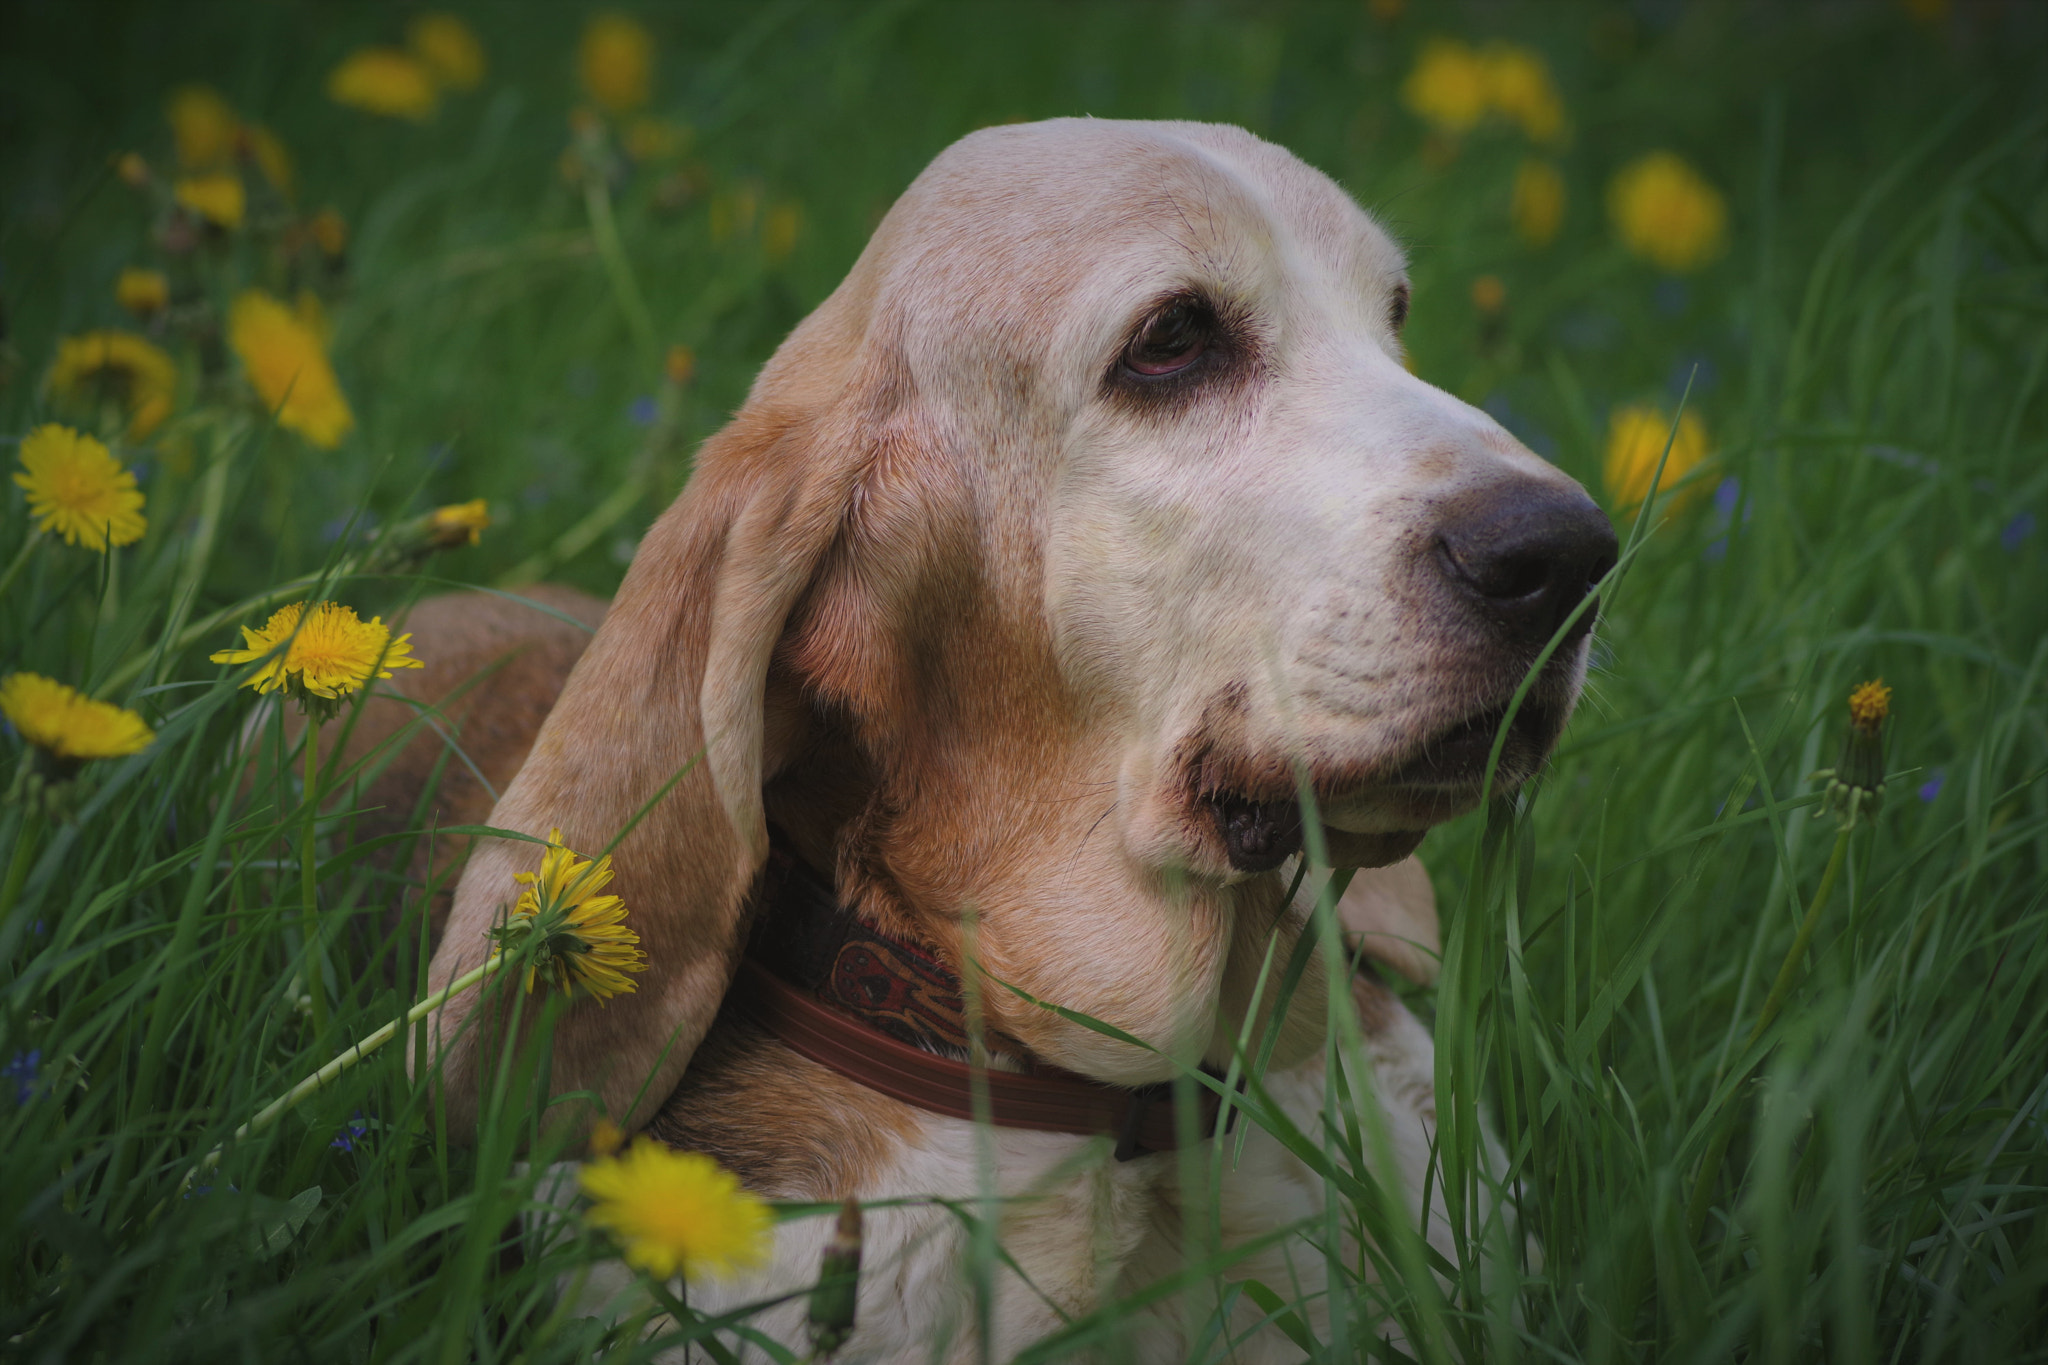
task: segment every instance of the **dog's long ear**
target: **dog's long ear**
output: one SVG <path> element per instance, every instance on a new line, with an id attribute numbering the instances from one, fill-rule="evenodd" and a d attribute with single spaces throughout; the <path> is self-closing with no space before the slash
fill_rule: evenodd
<path id="1" fill-rule="evenodd" d="M 566 1008 L 553 1035 L 551 1091 L 593 1090 L 611 1117 L 631 1130 L 664 1102 L 716 1014 L 735 964 L 743 905 L 767 852 L 763 806 L 765 682 L 771 656 L 791 612 L 840 528 L 857 482 L 891 423 L 862 397 L 860 378 L 842 350 L 836 364 L 798 365 L 828 349 L 814 315 L 764 372 L 746 408 L 701 451 L 690 485 L 646 537 L 612 607 L 491 819 L 494 825 L 543 837 L 558 826 L 567 847 L 593 858 L 680 772 L 687 771 L 614 850 L 614 882 L 649 960 L 634 992 L 601 1003 L 581 998 Z M 482 840 L 463 878 L 429 977 L 436 989 L 485 959 L 490 927 L 520 892 L 513 875 L 538 866 L 540 848 L 524 841 Z M 501 1032 L 476 1016 L 477 990 L 452 1000 L 430 1023 L 451 1127 L 468 1134 L 476 1121 L 482 1051 L 502 1045 Z"/>
<path id="2" fill-rule="evenodd" d="M 1337 912 L 1344 930 L 1358 938 L 1364 954 L 1386 964 L 1420 986 L 1434 983 L 1442 966 L 1439 922 L 1433 885 L 1423 864 L 1413 856 L 1384 868 L 1359 869 L 1337 906 Z"/>

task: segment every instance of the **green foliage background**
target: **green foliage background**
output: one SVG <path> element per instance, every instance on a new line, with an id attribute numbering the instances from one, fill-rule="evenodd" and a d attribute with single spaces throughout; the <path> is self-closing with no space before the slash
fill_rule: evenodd
<path id="1" fill-rule="evenodd" d="M 439 585 L 533 571 L 608 593 L 644 528 L 784 333 L 839 280 L 893 196 L 943 145 L 984 123 L 1068 114 L 1240 122 L 1334 175 L 1411 247 L 1414 364 L 1596 489 L 1608 410 L 1690 394 L 1718 449 L 1705 498 L 1661 525 L 1608 607 L 1590 694 L 1538 792 L 1433 835 L 1426 849 L 1447 914 L 1445 983 L 1411 1002 L 1435 1019 L 1452 1183 L 1471 1181 L 1469 1116 L 1483 1102 L 1506 1141 L 1543 1259 L 1481 1287 L 1474 1253 L 1449 1269 L 1449 1297 L 1401 1258 L 1340 1285 L 1338 1337 L 1306 1345 L 1319 1360 L 1379 1352 L 1371 1324 L 1394 1312 L 1421 1356 L 1537 1360 L 2023 1360 L 2048 1355 L 2048 707 L 2048 534 L 2048 130 L 2048 28 L 2037 8 L 1968 2 L 1929 23 L 1892 4 L 1580 3 L 1408 7 L 1385 21 L 1360 4 L 642 5 L 660 47 L 655 109 L 694 130 L 681 192 L 644 167 L 613 187 L 624 254 L 656 335 L 638 338 L 604 265 L 582 189 L 562 175 L 579 4 L 470 5 L 492 71 L 420 127 L 333 106 L 323 76 L 354 45 L 398 39 L 407 6 L 255 0 L 205 5 L 12 3 L 0 15 L 0 432 L 12 441 L 49 414 L 40 381 L 59 336 L 122 322 L 110 290 L 120 267 L 154 262 L 146 214 L 108 160 L 128 148 L 165 162 L 164 93 L 203 79 L 288 142 L 305 206 L 333 203 L 354 227 L 331 348 L 360 428 L 333 454 L 254 427 L 225 456 L 220 526 L 195 567 L 204 471 L 168 443 L 138 450 L 152 530 L 110 573 L 89 553 L 45 545 L 0 606 L 0 672 L 29 668 L 90 688 L 161 636 L 180 572 L 197 574 L 195 617 L 336 561 L 349 514 L 379 526 L 436 503 L 486 497 L 498 524 L 418 577 L 339 585 L 367 614 Z M 247 788 L 233 747 L 249 699 L 203 657 L 226 637 L 170 655 L 116 695 L 163 727 L 155 749 L 90 774 L 73 821 L 36 836 L 16 806 L 0 817 L 0 852 L 26 847 L 21 896 L 0 922 L 0 1352 L 26 1359 L 564 1359 L 588 1354 L 606 1329 L 555 1311 L 549 1288 L 588 1248 L 510 1259 L 499 1243 L 531 1190 L 512 1157 L 530 1131 L 516 1087 L 478 1150 L 450 1148 L 392 1050 L 226 1161 L 206 1198 L 182 1197 L 181 1174 L 272 1094 L 405 1006 L 409 977 L 334 975 L 337 1020 L 319 1037 L 290 1003 L 303 794 L 275 773 Z M 1528 42 L 1549 60 L 1571 120 L 1564 233 L 1541 251 L 1514 236 L 1507 187 L 1528 146 L 1505 125 L 1435 144 L 1397 96 L 1422 40 L 1433 34 Z M 1854 849 L 1789 1009 L 1758 1048 L 1741 1046 L 1833 844 L 1807 776 L 1832 761 L 1850 685 L 1881 673 L 1896 689 L 1889 804 Z M 1613 170 L 1654 146 L 1680 151 L 1728 197 L 1730 250 L 1700 274 L 1667 280 L 1616 245 L 1600 200 Z M 419 894 L 352 855 L 346 817 L 322 826 L 320 891 L 329 923 L 374 927 L 405 906 L 398 943 L 416 956 Z M 697 375 L 656 440 L 641 421 L 669 342 L 693 348 Z M 1693 1237 L 1684 1211 L 1702 1154 L 1725 1123 L 1734 1135 L 1707 1229 Z M 781 204 L 801 213 L 794 250 L 769 260 L 758 216 Z M 1478 274 L 1504 281 L 1506 310 L 1489 321 L 1469 296 Z M 29 525 L 10 485 L 0 555 L 11 561 Z M 1069 1338 L 1117 1354 L 1114 1309 Z M 620 486 L 644 489 L 594 531 L 586 519 Z M 751 194 L 756 228 L 713 232 Z M 331 1142 L 359 1110 L 369 1132 L 348 1151 Z"/>

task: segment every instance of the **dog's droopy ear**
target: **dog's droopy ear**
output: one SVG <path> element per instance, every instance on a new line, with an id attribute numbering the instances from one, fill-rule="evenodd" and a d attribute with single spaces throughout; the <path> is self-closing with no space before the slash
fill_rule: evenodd
<path id="1" fill-rule="evenodd" d="M 1427 872 L 1418 859 L 1412 856 L 1386 867 L 1358 869 L 1336 909 L 1345 933 L 1358 939 L 1365 955 L 1383 962 L 1419 986 L 1435 982 L 1441 968 L 1441 944 L 1435 894 Z"/>
<path id="2" fill-rule="evenodd" d="M 839 404 L 775 401 L 771 367 L 746 409 L 703 449 L 687 490 L 649 532 L 602 627 L 575 668 L 521 770 L 493 812 L 491 824 L 544 838 L 557 827 L 567 848 L 595 858 L 653 801 L 613 852 L 613 883 L 649 961 L 633 992 L 601 1002 L 579 997 L 563 1011 L 553 1036 L 550 1091 L 593 1091 L 611 1118 L 631 1130 L 665 1101 L 719 1008 L 737 958 L 743 907 L 768 850 L 762 799 L 765 675 L 786 620 L 838 532 L 865 458 L 861 430 Z M 490 930 L 521 891 L 513 876 L 537 867 L 542 847 L 532 842 L 478 840 L 429 974 L 436 989 L 485 960 Z M 499 1011 L 478 1012 L 482 992 L 471 989 L 448 1003 L 429 1023 L 450 1124 L 458 1134 L 475 1129 L 483 1060 L 503 1045 Z M 493 986 L 492 997 L 505 1000 L 521 987 L 508 981 Z M 552 1121 L 574 1125 L 590 1117 L 581 1107 Z"/>

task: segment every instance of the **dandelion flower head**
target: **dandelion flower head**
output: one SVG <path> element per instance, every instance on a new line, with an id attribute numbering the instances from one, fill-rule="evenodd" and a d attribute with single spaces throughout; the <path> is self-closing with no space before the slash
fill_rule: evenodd
<path id="1" fill-rule="evenodd" d="M 174 89 L 166 100 L 165 114 L 171 128 L 178 161 L 185 168 L 196 171 L 211 170 L 228 164 L 234 154 L 238 120 L 234 110 L 217 89 L 203 84 L 187 84 Z"/>
<path id="2" fill-rule="evenodd" d="M 770 1245 L 772 1216 L 764 1202 L 741 1187 L 736 1176 L 702 1153 L 676 1151 L 649 1137 L 640 1137 L 624 1154 L 587 1163 L 578 1174 L 582 1189 L 594 1202 L 586 1218 L 618 1240 L 627 1261 L 664 1280 L 680 1274 L 688 1281 L 728 1274 L 763 1263 Z"/>
<path id="3" fill-rule="evenodd" d="M 130 544 L 141 538 L 147 526 L 142 511 L 145 500 L 133 474 L 114 460 L 107 447 L 94 437 L 55 423 L 40 426 L 23 439 L 18 452 L 24 469 L 14 474 L 14 482 L 26 491 L 30 512 L 41 532 L 61 535 L 67 543 L 99 550 Z"/>
<path id="4" fill-rule="evenodd" d="M 1510 211 L 1516 233 L 1530 246 L 1540 248 L 1547 246 L 1556 238 L 1564 217 L 1566 192 L 1562 176 L 1555 163 L 1530 157 L 1519 165 L 1513 184 Z"/>
<path id="5" fill-rule="evenodd" d="M 437 545 L 447 548 L 465 544 L 474 546 L 479 543 L 481 531 L 490 527 L 491 521 L 485 499 L 475 499 L 464 503 L 447 505 L 435 510 L 431 515 Z"/>
<path id="6" fill-rule="evenodd" d="M 47 383 L 54 397 L 67 408 L 92 412 L 110 404 L 126 415 L 128 439 L 144 440 L 172 413 L 176 393 L 177 369 L 169 354 L 136 333 L 108 329 L 60 339 Z"/>
<path id="7" fill-rule="evenodd" d="M 218 171 L 180 178 L 173 185 L 173 196 L 177 203 L 207 222 L 224 230 L 232 231 L 242 226 L 246 212 L 246 191 L 240 178 L 231 171 Z"/>
<path id="8" fill-rule="evenodd" d="M 650 98 L 653 63 L 653 40 L 647 29 L 635 18 L 609 11 L 593 17 L 586 26 L 578 50 L 577 67 L 579 79 L 591 98 L 613 115 L 629 113 L 645 105 Z"/>
<path id="9" fill-rule="evenodd" d="M 1615 410 L 1611 417 L 1603 470 L 1603 480 L 1614 506 L 1625 509 L 1639 506 L 1648 494 L 1660 459 L 1665 459 L 1662 476 L 1657 482 L 1660 490 L 1669 491 L 1710 456 L 1706 429 L 1690 409 L 1680 415 L 1674 432 L 1670 415 L 1651 405 L 1626 405 Z M 1705 485 L 1696 482 L 1679 496 L 1689 502 Z M 1668 460 L 1664 455 L 1667 438 L 1671 442 Z"/>
<path id="10" fill-rule="evenodd" d="M 495 932 L 503 949 L 538 939 L 527 960 L 524 982 L 529 993 L 539 979 L 567 991 L 579 986 L 601 1001 L 636 989 L 626 974 L 644 971 L 648 964 L 637 934 L 625 927 L 626 906 L 620 896 L 599 894 L 613 877 L 609 854 L 594 861 L 582 859 L 563 845 L 560 828 L 552 829 L 539 872 L 515 873 L 515 881 L 527 886 L 513 906 L 507 924 Z"/>
<path id="11" fill-rule="evenodd" d="M 1402 102 L 1414 113 L 1442 132 L 1453 135 L 1464 133 L 1476 126 L 1488 110 L 1491 88 L 1487 65 L 1470 45 L 1455 39 L 1433 38 L 1424 46 L 1416 65 L 1401 88 Z"/>
<path id="12" fill-rule="evenodd" d="M 353 413 L 342 392 L 318 333 L 293 309 L 262 290 L 250 289 L 240 294 L 229 307 L 228 341 L 241 360 L 261 401 L 277 414 L 279 424 L 298 432 L 318 448 L 333 449 L 354 426 Z"/>
<path id="13" fill-rule="evenodd" d="M 473 29 L 456 15 L 440 12 L 429 12 L 415 16 L 407 26 L 407 47 L 442 86 L 459 91 L 473 90 L 483 81 L 487 66 L 484 50 Z"/>
<path id="14" fill-rule="evenodd" d="M 1533 142 L 1554 144 L 1562 140 L 1565 127 L 1563 104 L 1544 59 L 1533 50 L 1516 44 L 1491 44 L 1480 57 L 1484 71 L 1487 107 L 1513 120 Z"/>
<path id="15" fill-rule="evenodd" d="M 1852 723 L 1856 728 L 1867 733 L 1874 733 L 1881 727 L 1888 715 L 1892 691 L 1880 678 L 1863 683 L 1854 690 L 1848 700 Z"/>
<path id="16" fill-rule="evenodd" d="M 433 71 L 421 59 L 402 49 L 383 47 L 365 47 L 349 55 L 330 72 L 326 86 L 329 97 L 337 103 L 380 116 L 423 122 L 431 118 L 437 108 L 439 92 Z"/>
<path id="17" fill-rule="evenodd" d="M 218 651 L 210 656 L 211 662 L 234 665 L 260 663 L 260 667 L 241 684 L 263 694 L 282 689 L 302 700 L 339 701 L 368 685 L 375 678 L 391 678 L 391 669 L 424 667 L 421 661 L 410 656 L 410 634 L 393 637 L 379 617 L 361 622 L 352 608 L 329 600 L 312 604 L 294 603 L 278 609 L 260 629 L 242 628 L 246 648 Z"/>
<path id="18" fill-rule="evenodd" d="M 80 761 L 128 756 L 150 746 L 155 732 L 137 712 L 88 698 L 69 686 L 38 674 L 21 672 L 0 679 L 0 712 L 28 742 L 63 760 Z"/>
<path id="19" fill-rule="evenodd" d="M 1608 190 L 1609 213 L 1626 248 L 1667 272 L 1684 273 L 1701 268 L 1723 250 L 1726 226 L 1726 207 L 1722 195 L 1692 166 L 1669 151 L 1655 151 L 1636 160 L 1617 173 Z"/>
<path id="20" fill-rule="evenodd" d="M 169 287 L 167 278 L 161 271 L 132 267 L 123 269 L 117 278 L 114 290 L 116 300 L 123 308 L 141 318 L 149 317 L 165 308 L 169 301 Z"/>

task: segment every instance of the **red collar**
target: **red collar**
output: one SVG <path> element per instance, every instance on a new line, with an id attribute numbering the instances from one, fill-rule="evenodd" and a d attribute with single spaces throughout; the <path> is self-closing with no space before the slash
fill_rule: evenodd
<path id="1" fill-rule="evenodd" d="M 996 1126 L 1116 1137 L 1118 1160 L 1180 1146 L 1171 1084 L 1129 1088 L 1105 1085 L 1037 1061 L 1016 1041 L 996 1036 L 996 1046 L 1021 1056 L 1030 1068 L 1026 1074 L 977 1068 L 931 1049 L 970 1053 L 964 999 L 958 977 L 931 952 L 878 932 L 842 905 L 825 880 L 778 844 L 772 849 L 753 937 L 727 999 L 745 1017 L 806 1058 L 906 1104 L 953 1118 L 975 1117 L 975 1086 L 984 1085 L 989 1119 Z M 1198 1141 L 1213 1135 L 1219 1104 L 1216 1094 L 1203 1087 L 1196 1092 L 1193 1133 Z"/>

